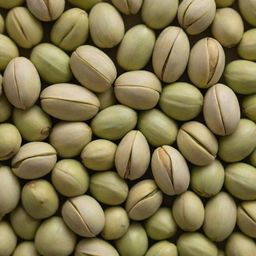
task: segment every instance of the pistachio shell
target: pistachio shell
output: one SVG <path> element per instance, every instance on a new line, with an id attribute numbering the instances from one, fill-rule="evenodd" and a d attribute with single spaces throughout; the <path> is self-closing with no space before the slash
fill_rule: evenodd
<path id="1" fill-rule="evenodd" d="M 256 17 L 255 19 L 256 4 L 254 0 L 238 0 L 239 10 L 244 19 L 251 25 L 254 26 L 256 26 Z"/>
<path id="2" fill-rule="evenodd" d="M 5 23 L 4 19 L 0 13 L 0 34 L 2 34 L 4 32 L 5 28 Z"/>
<path id="3" fill-rule="evenodd" d="M 13 256 L 40 256 L 38 252 L 36 250 L 34 243 L 30 241 L 26 241 L 24 242 L 20 242 L 15 249 L 14 253 L 13 251 Z"/>
<path id="4" fill-rule="evenodd" d="M 242 106 L 243 112 L 246 116 L 247 117 L 253 121 L 256 122 L 256 94 L 254 94 L 245 97 L 242 102 Z"/>
<path id="5" fill-rule="evenodd" d="M 216 5 L 218 8 L 223 7 L 221 8 L 231 6 L 235 1 L 236 0 L 215 0 Z"/>
<path id="6" fill-rule="evenodd" d="M 158 242 L 151 246 L 145 255 L 146 256 L 178 256 L 178 252 L 175 244 L 171 243 L 167 241 L 160 241 L 162 242 Z"/>
<path id="7" fill-rule="evenodd" d="M 2 88 L 3 78 L 1 74 L 0 75 L 0 97 L 2 95 L 2 91 L 3 89 Z"/>
<path id="8" fill-rule="evenodd" d="M 253 154 L 251 154 L 249 159 L 251 164 L 255 167 L 256 167 L 256 149 L 254 149 L 252 153 Z"/>
<path id="9" fill-rule="evenodd" d="M 116 104 L 116 100 L 114 92 L 114 88 L 112 87 L 111 86 L 108 90 L 102 93 L 98 93 L 97 96 L 100 102 L 100 110 L 104 109 L 108 107 Z"/>
<path id="10" fill-rule="evenodd" d="M 0 0 L 0 7 L 2 8 L 9 9 L 23 4 L 25 0 L 7 0 L 9 1 L 4 0 Z"/>
<path id="11" fill-rule="evenodd" d="M 170 146 L 163 146 L 156 149 L 155 150 L 152 156 L 151 163 L 152 172 L 155 180 L 160 189 L 167 195 L 173 195 L 180 194 L 187 190 L 189 185 L 190 177 L 189 170 L 186 161 L 179 151 L 174 148 Z"/>
<path id="12" fill-rule="evenodd" d="M 133 186 L 129 192 L 128 197 L 126 203 L 126 211 L 127 211 L 130 218 L 130 219 L 137 220 L 143 220 L 148 218 L 154 214 L 158 209 L 162 203 L 163 197 L 162 193 L 157 187 L 154 181 L 149 179 L 147 179 L 139 182 Z"/>
<path id="13" fill-rule="evenodd" d="M 127 179 L 134 180 L 139 178 L 144 175 L 149 165 L 150 161 L 150 149 L 147 140 L 141 132 L 137 130 L 134 130 L 127 133 L 122 139 L 117 148 L 115 156 L 115 166 L 120 177 Z"/>
<path id="14" fill-rule="evenodd" d="M 256 29 L 249 29 L 244 33 L 242 38 L 238 46 L 237 51 L 240 57 L 247 60 L 255 61 L 256 59 Z"/>
<path id="15" fill-rule="evenodd" d="M 4 94 L 2 92 L 2 95 L 0 97 L 0 123 L 3 122 L 7 121 L 10 117 L 12 113 L 12 106 L 6 98 Z"/>
<path id="16" fill-rule="evenodd" d="M 112 4 L 121 12 L 127 15 L 136 14 L 139 12 L 143 3 L 143 0 L 111 0 Z"/>
<path id="17" fill-rule="evenodd" d="M 17 242 L 17 238 L 14 232 L 9 223 L 5 221 L 1 221 L 0 224 L 0 238 L 1 236 L 0 243 L 0 255 L 3 256 L 11 256 L 16 246 Z"/>
<path id="18" fill-rule="evenodd" d="M 83 9 L 87 11 L 91 9 L 93 6 L 99 2 L 103 1 L 101 0 L 88 0 L 84 1 L 78 0 L 68 0 L 69 3 L 73 5 Z"/>
<path id="19" fill-rule="evenodd" d="M 154 71 L 159 78 L 166 83 L 173 82 L 179 79 L 184 72 L 186 68 L 189 58 L 190 46 L 188 38 L 184 31 L 180 27 L 170 26 L 163 30 L 157 38 L 153 53 L 152 60 L 153 67 Z"/>

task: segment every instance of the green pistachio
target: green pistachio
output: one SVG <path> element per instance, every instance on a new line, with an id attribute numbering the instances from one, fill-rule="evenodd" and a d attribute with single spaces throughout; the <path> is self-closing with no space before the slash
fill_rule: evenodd
<path id="1" fill-rule="evenodd" d="M 97 96 L 100 102 L 100 110 L 104 109 L 108 107 L 116 104 L 116 100 L 114 92 L 114 88 L 112 87 L 111 86 L 108 90 L 102 93 L 98 93 Z"/>
<path id="2" fill-rule="evenodd" d="M 152 245 L 149 249 L 145 255 L 146 256 L 178 256 L 178 253 L 176 245 L 167 241 L 161 241 Z"/>
<path id="3" fill-rule="evenodd" d="M 112 4 L 121 12 L 127 15 L 136 14 L 139 12 L 143 3 L 143 0 L 111 0 Z"/>
<path id="4" fill-rule="evenodd" d="M 73 5 L 83 9 L 87 11 L 89 11 L 93 6 L 99 2 L 103 1 L 101 0 L 88 0 L 84 1 L 78 0 L 68 0 L 69 3 Z"/>
<path id="5" fill-rule="evenodd" d="M 242 38 L 238 46 L 237 51 L 240 57 L 247 60 L 255 61 L 256 59 L 256 37 L 256 29 L 249 29 L 244 33 Z"/>
<path id="6" fill-rule="evenodd" d="M 24 0 L 7 0 L 9 1 L 4 0 L 0 0 L 0 7 L 3 8 L 8 9 L 21 5 L 26 1 Z"/>
<path id="7" fill-rule="evenodd" d="M 251 25 L 254 26 L 256 26 L 256 17 L 255 19 L 256 4 L 254 0 L 238 0 L 239 10 L 244 19 Z"/>
<path id="8" fill-rule="evenodd" d="M 256 94 L 254 94 L 245 97 L 242 102 L 242 106 L 243 112 L 246 116 L 247 117 L 253 121 L 256 122 Z"/>
<path id="9" fill-rule="evenodd" d="M 1 236 L 0 243 L 0 255 L 3 256 L 11 256 L 16 246 L 17 242 L 17 238 L 14 232 L 9 223 L 5 221 L 1 221 L 0 224 L 0 238 Z"/>
<path id="10" fill-rule="evenodd" d="M 3 122 L 7 121 L 10 117 L 12 113 L 12 107 L 8 100 L 6 98 L 4 94 L 2 93 L 0 97 L 0 123 Z"/>
<path id="11" fill-rule="evenodd" d="M 250 156 L 249 161 L 250 159 L 251 166 L 252 164 L 255 168 L 256 166 L 256 150 L 255 148 Z"/>
<path id="12" fill-rule="evenodd" d="M 40 256 L 38 252 L 37 252 L 35 247 L 34 242 L 28 241 L 23 241 L 25 242 L 20 242 L 15 249 L 13 253 L 13 256 Z"/>
<path id="13" fill-rule="evenodd" d="M 219 8 L 228 7 L 232 5 L 235 1 L 236 0 L 215 0 L 216 6 Z"/>

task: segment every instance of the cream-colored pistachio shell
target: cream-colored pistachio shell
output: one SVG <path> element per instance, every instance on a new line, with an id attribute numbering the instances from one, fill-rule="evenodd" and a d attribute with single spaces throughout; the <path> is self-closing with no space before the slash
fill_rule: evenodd
<path id="1" fill-rule="evenodd" d="M 3 256 L 9 256 L 13 255 L 13 252 L 16 246 L 17 242 L 17 237 L 15 233 L 9 223 L 5 221 L 1 221 L 0 224 L 0 238 L 1 236 L 0 243 L 0 255 Z"/>
<path id="2" fill-rule="evenodd" d="M 199 122 L 195 121 L 191 121 L 182 125 L 178 133 L 177 140 L 178 147 L 181 152 L 186 159 L 192 163 L 196 165 L 201 166 L 207 165 L 214 161 L 216 157 L 218 150 L 218 143 L 216 138 L 206 126 Z"/>
<path id="3" fill-rule="evenodd" d="M 104 109 L 108 107 L 116 104 L 116 100 L 114 92 L 114 88 L 111 86 L 108 90 L 102 93 L 98 93 L 96 94 L 100 102 L 100 110 Z"/>
<path id="4" fill-rule="evenodd" d="M 207 88 L 217 83 L 221 77 L 224 70 L 225 64 L 225 55 L 224 51 L 222 47 L 218 41 L 209 37 L 207 37 L 200 40 L 195 44 L 191 50 L 190 56 L 188 64 L 188 74 L 191 81 L 195 85 L 200 88 Z"/>
<path id="5" fill-rule="evenodd" d="M 86 237 L 94 237 L 100 233 L 103 230 L 105 222 L 105 218 L 103 210 L 100 204 L 92 197 L 87 195 L 82 196 L 74 197 L 66 201 L 63 206 L 61 211 L 63 219 L 66 224 L 72 231 L 81 236 Z"/>
<path id="6" fill-rule="evenodd" d="M 91 90 L 97 92 L 103 92 L 109 89 L 113 83 L 117 76 L 117 72 L 115 66 L 113 62 L 104 52 L 97 48 L 93 46 L 89 45 L 84 45 L 77 48 L 73 53 L 70 60 L 70 66 L 73 73 L 76 78 L 82 85 Z"/>
<path id="7" fill-rule="evenodd" d="M 235 227 L 236 223 L 237 214 L 237 210 L 236 205 L 234 200 L 228 193 L 224 192 L 220 192 L 215 196 L 208 201 L 205 207 L 205 218 L 203 228 L 205 234 L 213 241 L 219 242 L 224 240 L 231 234 Z"/>
<path id="8" fill-rule="evenodd" d="M 179 151 L 174 148 L 170 146 L 163 146 L 156 149 L 155 150 L 152 156 L 151 163 L 152 172 L 155 180 L 160 189 L 167 195 L 173 195 L 180 194 L 186 191 L 189 185 L 190 177 L 189 170 L 186 161 Z"/>
<path id="9" fill-rule="evenodd" d="M 32 62 L 28 59 L 24 57 L 17 57 L 10 61 L 5 70 L 4 75 L 3 87 L 7 98 L 11 104 L 20 109 L 27 109 L 33 106 L 39 97 L 40 92 L 41 88 L 41 83 L 39 75 L 35 67 Z"/>
<path id="10" fill-rule="evenodd" d="M 150 160 L 150 149 L 147 140 L 141 132 L 137 130 L 134 130 L 127 133 L 122 139 L 117 148 L 115 156 L 115 166 L 120 177 L 125 179 L 134 180 L 139 178 L 144 175 L 149 166 Z"/>
<path id="11" fill-rule="evenodd" d="M 227 7 L 232 5 L 235 1 L 236 0 L 215 0 L 216 6 L 219 8 Z"/>
<path id="12" fill-rule="evenodd" d="M 9 9 L 23 4 L 25 0 L 7 0 L 9 1 L 4 0 L 0 0 L 0 7 L 2 8 Z"/>
<path id="13" fill-rule="evenodd" d="M 15 249 L 13 253 L 13 256 L 40 256 L 35 247 L 34 242 L 28 241 L 23 241 L 25 242 L 20 242 Z"/>
<path id="14" fill-rule="evenodd" d="M 3 79 L 2 75 L 0 73 L 0 96 L 1 96 L 3 91 L 2 87 Z"/>
<path id="15" fill-rule="evenodd" d="M 246 30 L 238 46 L 237 51 L 240 57 L 247 60 L 255 61 L 256 59 L 256 30 L 255 28 L 253 29 Z"/>
<path id="16" fill-rule="evenodd" d="M 249 160 L 251 164 L 255 167 L 256 167 L 256 150 L 255 148 L 250 156 Z"/>
<path id="17" fill-rule="evenodd" d="M 225 136 L 233 133 L 237 127 L 240 120 L 240 109 L 239 102 L 235 94 L 230 88 L 223 84 L 216 84 L 207 91 L 204 98 L 204 104 L 203 111 L 205 122 L 212 132 L 218 135 Z"/>
<path id="18" fill-rule="evenodd" d="M 126 211 L 127 211 L 130 218 L 130 219 L 137 220 L 143 220 L 148 218 L 154 214 L 158 209 L 162 203 L 163 197 L 162 193 L 157 187 L 157 186 L 153 180 L 147 179 L 142 181 L 141 181 L 136 184 L 130 189 L 126 203 Z"/>
<path id="19" fill-rule="evenodd" d="M 12 113 L 12 106 L 6 98 L 3 92 L 2 95 L 0 97 L 0 123 L 3 122 L 7 121 L 10 117 Z"/>
<path id="20" fill-rule="evenodd" d="M 256 8 L 256 2 L 253 0 L 239 0 L 238 2 L 239 10 L 242 16 L 248 23 L 254 27 L 256 26 L 256 20 L 255 16 Z"/>
<path id="21" fill-rule="evenodd" d="M 5 22 L 3 17 L 0 13 L 0 34 L 2 34 L 4 32 L 5 28 Z"/>
<path id="22" fill-rule="evenodd" d="M 41 104 L 44 111 L 50 115 L 56 118 L 67 121 L 84 121 L 90 119 L 98 113 L 99 107 L 99 101 L 97 97 L 94 93 L 83 87 L 73 84 L 55 84 L 50 86 L 49 86 L 42 91 L 40 96 L 41 100 Z"/>
<path id="23" fill-rule="evenodd" d="M 89 20 L 90 34 L 93 41 L 98 47 L 105 48 L 111 48 L 115 46 L 120 43 L 123 38 L 125 30 L 124 23 L 122 18 L 119 12 L 110 4 L 105 2 L 106 3 L 99 3 L 92 8 L 89 15 Z"/>
<path id="24" fill-rule="evenodd" d="M 159 100 L 161 91 L 162 90 L 161 83 L 157 77 L 152 73 L 148 71 L 141 70 L 137 71 L 132 71 L 124 73 L 117 78 L 115 82 L 115 86 L 114 91 L 115 91 L 115 95 L 118 101 L 132 108 L 140 110 L 144 110 L 151 109 L 156 106 Z"/>
<path id="25" fill-rule="evenodd" d="M 242 38 L 244 31 L 244 26 L 243 21 L 240 15 L 235 9 L 231 8 L 221 8 L 217 9 L 216 13 L 211 29 L 213 35 L 219 42 L 222 46 L 229 48 L 231 48 L 235 46 L 239 43 Z"/>
<path id="26" fill-rule="evenodd" d="M 178 253 L 177 248 L 175 244 L 171 243 L 168 241 L 161 241 L 152 245 L 149 249 L 145 255 L 146 256 L 178 256 Z"/>
<path id="27" fill-rule="evenodd" d="M 143 0 L 111 0 L 112 4 L 121 12 L 127 15 L 136 14 L 139 12 L 143 3 Z"/>
<path id="28" fill-rule="evenodd" d="M 178 20 L 180 25 L 185 29 L 188 34 L 194 35 L 199 34 L 204 31 L 210 26 L 213 21 L 216 11 L 216 5 L 214 0 L 203 0 L 205 1 L 197 0 L 183 0 L 179 6 L 178 11 Z"/>
<path id="29" fill-rule="evenodd" d="M 42 21 L 51 21 L 55 20 L 63 13 L 65 6 L 65 0 L 26 0 L 26 5 L 27 3 L 28 8 L 33 15 L 38 19 Z"/>
<path id="30" fill-rule="evenodd" d="M 185 70 L 188 62 L 190 50 L 190 46 L 188 38 L 184 31 L 180 27 L 170 26 L 161 32 L 156 41 L 153 53 L 152 59 L 153 67 L 154 71 L 159 78 L 163 81 L 168 83 L 178 80 Z"/>

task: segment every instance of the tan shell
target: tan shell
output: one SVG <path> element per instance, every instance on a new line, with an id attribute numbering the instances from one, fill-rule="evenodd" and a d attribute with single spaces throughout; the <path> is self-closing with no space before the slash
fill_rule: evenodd
<path id="1" fill-rule="evenodd" d="M 143 0 L 111 0 L 112 4 L 121 12 L 127 15 L 136 14 L 138 13 L 143 3 Z"/>

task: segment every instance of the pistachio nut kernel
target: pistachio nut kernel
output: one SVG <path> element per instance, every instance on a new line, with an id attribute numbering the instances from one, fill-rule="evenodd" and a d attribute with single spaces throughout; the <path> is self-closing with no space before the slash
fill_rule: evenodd
<path id="1" fill-rule="evenodd" d="M 112 4 L 121 12 L 124 14 L 128 15 L 132 15 L 137 14 L 140 10 L 143 3 L 143 0 L 111 0 Z"/>
<path id="2" fill-rule="evenodd" d="M 97 97 L 94 93 L 83 87 L 73 84 L 61 83 L 63 84 L 56 84 L 46 87 L 41 93 L 40 97 L 43 110 L 50 115 L 56 118 L 67 121 L 85 121 L 90 119 L 97 114 L 100 105 L 99 101 Z"/>
<path id="3" fill-rule="evenodd" d="M 27 256 L 25 255 L 34 256 L 40 256 L 35 247 L 34 242 L 28 241 L 23 241 L 25 242 L 20 242 L 15 249 L 13 253 L 13 256 Z"/>
<path id="4" fill-rule="evenodd" d="M 120 45 L 117 52 L 117 61 L 120 66 L 125 70 L 138 70 L 144 68 L 150 60 L 155 42 L 155 32 L 143 24 L 139 24 L 132 27 L 126 32 Z"/>
<path id="5" fill-rule="evenodd" d="M 115 86 L 114 90 L 117 100 L 121 103 L 130 107 L 134 109 L 141 110 L 146 110 L 154 108 L 157 104 L 159 100 L 162 88 L 161 83 L 157 77 L 152 73 L 148 71 L 140 70 L 138 71 L 132 71 L 124 73 L 117 78 L 115 82 Z"/>
<path id="6" fill-rule="evenodd" d="M 65 0 L 36 0 L 38 1 L 30 0 L 26 0 L 26 3 L 30 12 L 38 19 L 42 21 L 51 21 L 55 20 L 63 13 L 65 6 Z"/>
<path id="7" fill-rule="evenodd" d="M 99 3 L 93 7 L 89 14 L 89 18 L 90 22 L 89 21 L 90 33 L 91 37 L 95 45 L 101 48 L 111 48 L 115 46 L 120 43 L 124 36 L 125 29 L 123 20 L 121 16 L 117 10 L 110 4 L 105 2 L 106 3 Z"/>
<path id="8" fill-rule="evenodd" d="M 240 57 L 247 60 L 255 61 L 256 59 L 256 49 L 255 51 L 256 43 L 256 38 L 255 40 L 256 34 L 256 30 L 255 28 L 253 29 L 246 30 L 238 46 L 237 51 Z"/>
<path id="9" fill-rule="evenodd" d="M 181 27 L 169 26 L 163 30 L 157 38 L 153 52 L 152 61 L 154 71 L 159 78 L 163 81 L 167 83 L 173 82 L 179 79 L 184 72 L 186 68 L 188 62 L 190 51 L 190 44 L 187 36 Z"/>
<path id="10" fill-rule="evenodd" d="M 117 148 L 115 156 L 115 166 L 119 175 L 124 179 L 134 180 L 139 178 L 144 175 L 148 168 L 150 161 L 150 149 L 147 140 L 141 132 L 137 130 L 134 130 L 127 133 L 122 139 Z"/>
<path id="11" fill-rule="evenodd" d="M 162 256 L 178 256 L 178 253 L 176 245 L 167 241 L 160 241 L 151 246 L 145 255 L 146 256 L 157 256 L 155 255 Z"/>
<path id="12" fill-rule="evenodd" d="M 256 238 L 256 201 L 244 201 L 239 205 L 237 213 L 237 222 L 238 226 L 243 233 L 253 238 Z"/>
<path id="13" fill-rule="evenodd" d="M 100 233 L 103 229 L 105 224 L 105 218 L 103 210 L 101 206 L 93 197 L 86 195 L 81 195 L 83 196 L 74 197 L 67 200 L 64 204 L 61 211 L 63 219 L 66 224 L 72 231 L 81 236 L 86 237 L 94 237 Z"/>
<path id="14" fill-rule="evenodd" d="M 250 25 L 255 26 L 256 26 L 256 19 L 254 14 L 256 10 L 256 4 L 254 0 L 239 0 L 238 2 L 239 10 L 242 16 Z"/>
<path id="15" fill-rule="evenodd" d="M 41 41 L 43 37 L 43 28 L 41 22 L 36 19 L 29 11 L 27 8 L 19 6 L 12 9 L 8 12 L 6 19 L 6 29 L 9 35 L 20 47 L 25 48 L 31 48 L 41 42 Z"/>
<path id="16" fill-rule="evenodd" d="M 166 146 L 159 147 L 154 151 L 152 156 L 151 163 L 152 172 L 155 180 L 160 189 L 167 195 L 175 195 L 180 194 L 186 191 L 189 185 L 190 180 L 190 176 L 188 167 L 186 161 L 179 151 L 174 148 L 170 146 L 164 145 Z"/>
<path id="17" fill-rule="evenodd" d="M 225 55 L 224 51 L 222 47 L 218 41 L 209 37 L 207 37 L 200 40 L 195 44 L 191 50 L 190 56 L 188 64 L 188 74 L 191 81 L 195 85 L 200 88 L 208 88 L 217 83 L 221 77 L 224 70 L 225 64 Z"/>
<path id="18" fill-rule="evenodd" d="M 5 221 L 1 221 L 0 224 L 0 238 L 1 236 L 0 245 L 0 255 L 7 256 L 11 256 L 16 246 L 17 242 L 17 237 L 15 233 L 9 223 Z"/>
<path id="19" fill-rule="evenodd" d="M 209 164 L 215 160 L 218 150 L 218 143 L 216 138 L 206 126 L 199 122 L 195 121 L 191 121 L 182 125 L 178 133 L 177 140 L 177 144 L 180 151 L 185 158 L 190 162 L 196 165 L 200 166 L 204 166 Z"/>
<path id="20" fill-rule="evenodd" d="M 79 47 L 72 53 L 70 61 L 70 66 L 73 73 L 76 78 L 82 85 L 91 90 L 98 93 L 107 91 L 111 86 L 116 78 L 117 74 L 116 68 L 113 62 L 104 52 L 97 48 L 93 46 L 89 45 L 84 45 Z"/>
<path id="21" fill-rule="evenodd" d="M 247 117 L 253 121 L 256 122 L 256 94 L 252 94 L 254 95 L 249 95 L 244 98 L 242 102 L 242 110 L 246 117 Z"/>
<path id="22" fill-rule="evenodd" d="M 135 220 L 144 220 L 148 218 L 154 214 L 159 208 L 162 203 L 163 199 L 163 197 L 162 192 L 158 189 L 156 184 L 153 180 L 147 179 L 142 181 L 141 181 L 136 184 L 130 189 L 126 203 L 126 211 L 127 211 L 130 218 L 130 219 Z"/>
<path id="23" fill-rule="evenodd" d="M 7 98 L 9 102 L 17 108 L 25 110 L 33 106 L 39 97 L 40 92 L 41 88 L 41 83 L 39 75 L 35 67 L 32 62 L 28 59 L 24 57 L 16 57 L 10 61 L 5 70 L 4 74 L 3 87 Z"/>
<path id="24" fill-rule="evenodd" d="M 102 93 L 97 93 L 97 96 L 100 102 L 100 110 L 104 109 L 110 106 L 115 105 L 117 100 L 116 100 L 114 92 L 114 88 L 112 87 L 111 86 L 108 90 Z"/>
<path id="25" fill-rule="evenodd" d="M 89 31 L 89 25 L 88 14 L 84 10 L 77 8 L 73 8 L 64 12 L 52 27 L 51 34 L 51 40 L 54 44 L 67 51 L 73 51 L 79 46 L 85 43 L 88 37 Z"/>
<path id="26" fill-rule="evenodd" d="M 229 7 L 230 6 L 236 1 L 234 0 L 215 0 L 215 1 L 217 8 Z"/>
<path id="27" fill-rule="evenodd" d="M 177 13 L 179 23 L 185 30 L 188 34 L 193 35 L 199 34 L 204 31 L 210 26 L 214 19 L 216 11 L 216 5 L 214 0 L 207 0 L 203 1 L 199 0 L 183 0 L 179 6 L 178 11 L 178 15 Z"/>
<path id="28" fill-rule="evenodd" d="M 217 84 L 209 88 L 204 98 L 204 104 L 203 111 L 205 122 L 212 132 L 218 135 L 225 136 L 233 133 L 237 127 L 240 120 L 240 109 L 239 102 L 236 95 L 230 88 L 223 84 Z"/>
<path id="29" fill-rule="evenodd" d="M 2 95 L 0 97 L 0 123 L 7 121 L 10 117 L 12 113 L 12 106 L 6 98 L 4 94 L 2 92 Z"/>
<path id="30" fill-rule="evenodd" d="M 7 0 L 9 1 L 4 0 L 0 0 L 0 7 L 5 9 L 9 9 L 23 4 L 25 0 Z"/>

